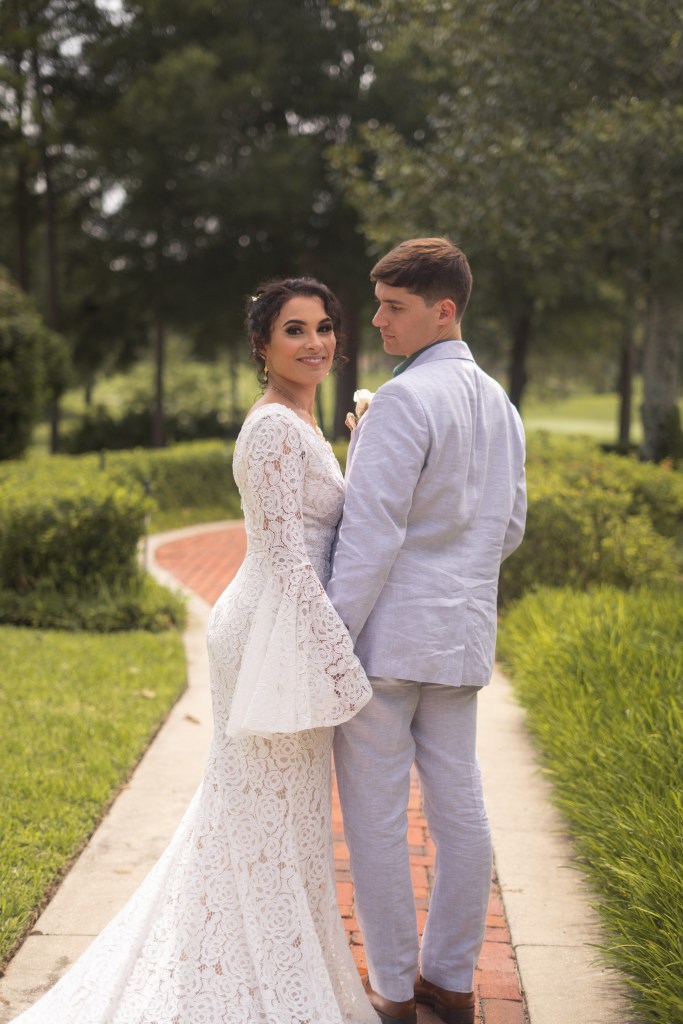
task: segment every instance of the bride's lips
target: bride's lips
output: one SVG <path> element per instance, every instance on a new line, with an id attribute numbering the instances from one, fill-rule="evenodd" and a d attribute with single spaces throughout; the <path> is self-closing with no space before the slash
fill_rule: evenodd
<path id="1" fill-rule="evenodd" d="M 299 361 L 307 365 L 315 366 L 323 364 L 325 361 L 325 356 L 317 356 L 315 357 L 301 357 Z"/>

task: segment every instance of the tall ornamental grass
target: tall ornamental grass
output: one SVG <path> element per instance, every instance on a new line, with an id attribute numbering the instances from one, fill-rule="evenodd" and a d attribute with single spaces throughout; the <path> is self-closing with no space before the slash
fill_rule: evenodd
<path id="1" fill-rule="evenodd" d="M 623 591 L 600 586 L 587 594 L 547 588 L 525 596 L 511 608 L 501 624 L 498 650 L 513 679 L 516 693 L 527 712 L 527 722 L 541 749 L 545 773 L 553 783 L 555 799 L 575 839 L 580 864 L 593 883 L 605 931 L 604 952 L 608 962 L 625 973 L 635 993 L 637 1007 L 652 1023 L 683 1024 L 683 594 L 679 589 Z"/>

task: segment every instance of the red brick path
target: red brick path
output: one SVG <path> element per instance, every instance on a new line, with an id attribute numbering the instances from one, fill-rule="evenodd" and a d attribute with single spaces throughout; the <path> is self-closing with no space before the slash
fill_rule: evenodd
<path id="1" fill-rule="evenodd" d="M 213 604 L 242 563 L 246 546 L 243 528 L 236 526 L 217 531 L 202 532 L 162 545 L 156 552 L 156 562 L 209 603 Z M 500 890 L 493 877 L 488 912 L 486 938 L 475 977 L 478 1024 L 524 1024 L 525 1014 L 509 933 L 504 916 Z M 423 815 L 417 777 L 412 778 L 409 806 L 409 838 L 414 889 L 420 934 L 425 924 L 433 874 L 434 850 Z M 361 934 L 355 916 L 348 852 L 343 837 L 341 812 L 335 786 L 333 797 L 333 831 L 338 901 L 356 962 L 361 970 L 365 970 L 365 960 Z M 439 1024 L 438 1018 L 425 1007 L 419 1007 L 419 1024 Z"/>

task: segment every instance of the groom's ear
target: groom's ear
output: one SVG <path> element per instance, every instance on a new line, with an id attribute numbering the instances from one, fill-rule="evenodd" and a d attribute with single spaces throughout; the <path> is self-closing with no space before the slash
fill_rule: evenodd
<path id="1" fill-rule="evenodd" d="M 439 321 L 445 323 L 455 319 L 457 310 L 455 302 L 451 298 L 446 298 L 439 301 Z"/>

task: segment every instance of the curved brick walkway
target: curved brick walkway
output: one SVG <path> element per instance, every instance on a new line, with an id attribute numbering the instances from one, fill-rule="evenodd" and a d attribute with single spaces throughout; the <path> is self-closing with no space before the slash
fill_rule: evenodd
<path id="1" fill-rule="evenodd" d="M 169 542 L 156 550 L 156 562 L 208 603 L 213 604 L 237 570 L 243 559 L 246 547 L 244 530 L 232 527 L 224 530 L 205 532 Z M 525 1014 L 509 933 L 505 920 L 500 892 L 494 875 L 488 911 L 486 937 L 475 978 L 478 1024 L 524 1024 Z M 412 778 L 409 806 L 409 838 L 413 879 L 420 935 L 424 926 L 433 875 L 434 851 L 423 814 L 417 777 Z M 361 970 L 366 970 L 362 939 L 354 913 L 353 890 L 350 874 L 348 853 L 343 837 L 341 813 L 335 786 L 333 794 L 333 823 L 338 902 L 356 961 Z M 418 1024 L 439 1024 L 438 1018 L 424 1007 L 419 1007 Z"/>

